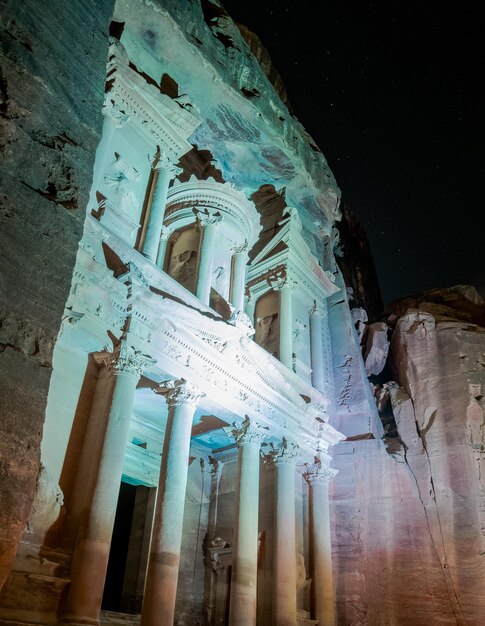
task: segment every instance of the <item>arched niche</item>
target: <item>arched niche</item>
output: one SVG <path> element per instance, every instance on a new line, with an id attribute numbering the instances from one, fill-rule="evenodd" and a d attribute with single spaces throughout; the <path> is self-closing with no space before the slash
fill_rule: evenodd
<path id="1" fill-rule="evenodd" d="M 255 342 L 276 358 L 279 358 L 279 337 L 280 331 L 279 308 L 279 292 L 271 290 L 263 294 L 256 302 L 254 320 L 255 318 Z"/>
<path id="2" fill-rule="evenodd" d="M 164 265 L 168 274 L 189 291 L 195 294 L 200 246 L 200 230 L 195 223 L 175 231 L 171 236 L 167 250 Z"/>

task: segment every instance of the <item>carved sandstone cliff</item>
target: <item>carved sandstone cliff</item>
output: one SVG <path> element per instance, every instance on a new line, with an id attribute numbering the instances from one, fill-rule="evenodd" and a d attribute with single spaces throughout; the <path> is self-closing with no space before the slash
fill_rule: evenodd
<path id="1" fill-rule="evenodd" d="M 392 334 L 387 368 L 372 379 L 384 433 L 381 440 L 349 441 L 339 444 L 336 465 L 341 469 L 334 486 L 335 539 L 334 544 L 338 574 L 337 594 L 340 624 L 483 624 L 485 619 L 484 568 L 485 496 L 484 481 L 485 443 L 484 439 L 485 329 L 483 322 L 485 306 L 474 289 L 459 286 L 451 289 L 440 289 L 402 299 L 392 304 L 385 319 Z M 368 352 L 373 334 L 367 330 L 364 350 Z M 384 320 L 370 327 L 385 327 Z"/>
<path id="2" fill-rule="evenodd" d="M 78 242 L 81 236 L 96 147 L 101 133 L 103 92 L 108 45 L 107 30 L 114 2 L 89 0 L 71 3 L 67 12 L 62 3 L 52 0 L 43 3 L 27 0 L 21 3 L 10 1 L 2 3 L 2 19 L 0 63 L 0 217 L 2 270 L 0 288 L 0 396 L 3 402 L 0 423 L 0 530 L 0 588 L 9 570 L 19 537 L 24 529 L 33 499 L 39 467 L 39 451 L 51 370 L 52 350 L 69 290 Z M 63 17 L 63 29 L 55 28 L 61 12 Z"/>

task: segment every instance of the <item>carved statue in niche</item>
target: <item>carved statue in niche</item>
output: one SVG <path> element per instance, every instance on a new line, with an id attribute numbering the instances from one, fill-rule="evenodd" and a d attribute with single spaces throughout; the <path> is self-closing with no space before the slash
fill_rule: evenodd
<path id="1" fill-rule="evenodd" d="M 198 255 L 199 235 L 193 227 L 182 231 L 175 232 L 171 238 L 171 243 L 170 260 L 168 270 L 169 275 L 186 288 L 192 292 L 195 288 L 195 282 L 196 276 Z"/>
<path id="2" fill-rule="evenodd" d="M 171 262 L 170 275 L 182 285 L 185 286 L 189 283 L 192 283 L 195 274 L 197 262 L 197 252 L 194 250 L 186 250 L 178 254 L 172 256 Z"/>
<path id="3" fill-rule="evenodd" d="M 279 345 L 278 318 L 278 313 L 277 313 L 257 318 L 257 343 L 275 357 L 278 353 Z"/>
<path id="4" fill-rule="evenodd" d="M 214 271 L 214 278 L 213 282 L 214 288 L 219 294 L 225 298 L 229 297 L 228 296 L 229 290 L 229 278 L 228 274 L 223 266 L 218 266 Z"/>
<path id="5" fill-rule="evenodd" d="M 137 207 L 137 199 L 133 187 L 134 183 L 139 179 L 140 175 L 138 171 L 128 163 L 117 153 L 115 153 L 115 160 L 104 177 L 104 181 L 107 186 L 113 187 L 114 193 L 114 201 L 124 212 L 133 217 L 135 216 Z"/>
<path id="6" fill-rule="evenodd" d="M 295 350 L 299 351 L 305 347 L 305 337 L 307 333 L 307 326 L 299 320 L 297 320 L 293 332 L 293 345 Z"/>

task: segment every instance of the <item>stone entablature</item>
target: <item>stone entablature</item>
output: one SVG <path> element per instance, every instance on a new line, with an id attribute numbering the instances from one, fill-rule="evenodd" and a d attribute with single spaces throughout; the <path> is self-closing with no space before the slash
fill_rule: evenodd
<path id="1" fill-rule="evenodd" d="M 293 207 L 288 207 L 285 218 L 279 222 L 280 230 L 251 262 L 248 272 L 248 281 L 247 286 L 251 299 L 256 299 L 280 282 L 284 283 L 285 279 L 302 289 L 311 301 L 316 301 L 321 307 L 326 298 L 338 291 L 339 287 L 335 284 L 333 275 L 320 266 L 311 251 L 301 233 L 302 225 L 297 209 Z"/>
<path id="2" fill-rule="evenodd" d="M 189 296 L 183 303 L 162 295 L 171 293 L 176 283 L 123 241 L 110 236 L 106 239 L 130 270 L 117 279 L 85 251 L 79 255 L 77 273 L 82 282 L 73 285 L 73 294 L 69 302 L 71 324 L 67 327 L 73 332 L 72 325 L 79 326 L 87 333 L 99 333 L 99 341 L 106 336 L 106 322 L 110 322 L 111 332 L 119 334 L 125 319 L 129 314 L 131 322 L 131 334 L 135 333 L 144 349 L 158 364 L 150 365 L 149 370 L 156 378 L 158 372 L 169 373 L 177 377 L 190 377 L 193 382 L 213 396 L 236 418 L 242 415 L 250 415 L 271 429 L 275 437 L 298 432 L 304 442 L 303 447 L 309 452 L 314 451 L 318 428 L 317 417 L 325 417 L 330 399 L 289 370 L 276 359 L 248 338 L 246 330 L 225 322 L 212 313 L 211 317 L 202 314 L 211 310 L 202 306 L 196 297 L 180 287 L 180 295 Z M 327 428 L 324 438 L 328 446 L 336 444 L 342 436 L 326 423 Z M 102 226 L 94 220 L 90 221 L 98 237 L 103 238 Z M 97 276 L 103 276 L 103 289 L 97 289 Z M 185 306 L 196 301 L 199 307 Z M 138 267 L 134 262 L 137 258 L 142 261 Z M 98 297 L 103 297 L 101 310 Z M 95 345 L 97 340 L 91 340 L 90 345 Z"/>

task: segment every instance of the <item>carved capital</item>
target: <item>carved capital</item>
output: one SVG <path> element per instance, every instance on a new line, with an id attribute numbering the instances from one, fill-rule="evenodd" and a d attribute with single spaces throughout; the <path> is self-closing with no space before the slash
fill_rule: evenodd
<path id="1" fill-rule="evenodd" d="M 255 442 L 260 444 L 268 433 L 268 429 L 266 427 L 262 427 L 259 423 L 247 416 L 240 426 L 234 424 L 234 428 L 231 429 L 231 433 L 234 437 L 239 448 L 240 447 L 246 444 Z"/>
<path id="2" fill-rule="evenodd" d="M 292 442 L 288 442 L 284 436 L 281 443 L 273 447 L 272 451 L 266 456 L 266 462 L 275 466 L 286 464 L 296 465 L 300 450 L 298 445 Z"/>
<path id="3" fill-rule="evenodd" d="M 322 308 L 315 301 L 309 311 L 309 316 L 312 317 L 319 317 L 321 320 L 324 316 L 324 314 Z"/>
<path id="4" fill-rule="evenodd" d="M 183 172 L 183 169 L 175 165 L 168 155 L 163 151 L 158 154 L 158 158 L 153 165 L 153 169 L 159 171 L 164 171 L 168 172 L 171 178 L 175 178 L 175 177 Z"/>
<path id="5" fill-rule="evenodd" d="M 205 213 L 197 212 L 196 216 L 199 224 L 205 228 L 211 225 L 217 225 L 222 222 L 223 218 L 222 214 L 218 212 L 212 213 Z"/>
<path id="6" fill-rule="evenodd" d="M 192 405 L 195 409 L 201 398 L 206 395 L 199 388 L 183 379 L 178 380 L 171 380 L 160 383 L 160 392 L 165 396 L 168 406 L 171 408 L 187 405 Z"/>
<path id="7" fill-rule="evenodd" d="M 325 465 L 319 460 L 315 460 L 315 463 L 305 463 L 303 475 L 305 479 L 310 486 L 323 483 L 328 484 L 331 479 L 338 473 L 338 470 L 328 467 L 330 466 Z"/>
<path id="8" fill-rule="evenodd" d="M 211 478 L 214 482 L 218 482 L 221 476 L 224 463 L 210 456 L 209 455 L 208 460 L 210 471 Z"/>
<path id="9" fill-rule="evenodd" d="M 153 360 L 146 355 L 145 355 L 139 350 L 130 345 L 127 345 L 125 341 L 122 341 L 115 349 L 113 353 L 109 354 L 109 361 L 106 363 L 112 375 L 128 374 L 138 378 L 142 375 L 144 368 Z"/>
<path id="10" fill-rule="evenodd" d="M 109 93 L 106 99 L 102 108 L 102 114 L 106 117 L 111 119 L 116 128 L 121 128 L 125 125 L 130 121 L 130 115 L 125 113 L 115 101 L 110 98 Z"/>
<path id="11" fill-rule="evenodd" d="M 236 245 L 231 248 L 231 251 L 234 255 L 239 254 L 243 254 L 248 257 L 248 242 L 246 239 L 244 243 L 240 245 Z"/>

